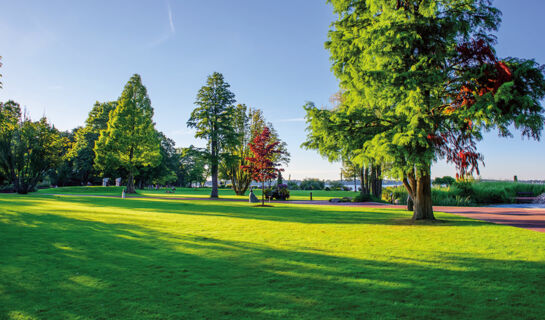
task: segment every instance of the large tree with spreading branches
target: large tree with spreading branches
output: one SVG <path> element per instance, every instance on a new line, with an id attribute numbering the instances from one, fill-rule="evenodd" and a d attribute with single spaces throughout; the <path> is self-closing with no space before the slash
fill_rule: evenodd
<path id="1" fill-rule="evenodd" d="M 364 120 L 360 123 L 373 127 L 373 134 L 362 144 L 365 154 L 372 156 L 377 163 L 389 163 L 389 175 L 400 177 L 414 201 L 413 219 L 434 219 L 431 197 L 430 167 L 433 161 L 442 157 L 456 165 L 461 177 L 477 169 L 482 157 L 475 147 L 485 130 L 498 129 L 500 135 L 509 136 L 513 127 L 521 130 L 524 136 L 539 139 L 543 126 L 543 110 L 540 101 L 545 96 L 545 84 L 543 70 L 535 61 L 515 58 L 498 58 L 493 47 L 495 40 L 492 34 L 498 29 L 501 13 L 491 5 L 491 0 L 330 0 L 337 17 L 331 28 L 326 46 L 330 53 L 333 64 L 332 68 L 343 90 L 343 109 L 347 116 L 359 112 Z"/>

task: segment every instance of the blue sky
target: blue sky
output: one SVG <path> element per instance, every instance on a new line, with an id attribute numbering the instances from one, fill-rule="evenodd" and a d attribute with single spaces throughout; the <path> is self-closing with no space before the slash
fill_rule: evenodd
<path id="1" fill-rule="evenodd" d="M 329 56 L 323 45 L 331 21 L 335 18 L 325 1 L 308 0 L 258 1 L 253 0 L 121 1 L 16 1 L 0 0 L 0 55 L 4 64 L 0 70 L 5 87 L 0 92 L 0 100 L 12 99 L 21 103 L 35 119 L 45 114 L 59 129 L 66 130 L 82 125 L 95 101 L 116 100 L 132 74 L 139 73 L 148 90 L 154 109 L 157 128 L 176 141 L 177 146 L 204 145 L 204 141 L 196 140 L 186 125 L 196 94 L 208 75 L 215 71 L 223 73 L 238 101 L 262 110 L 288 144 L 293 159 L 285 173 L 293 178 L 317 177 L 333 179 L 339 177 L 339 164 L 330 164 L 313 151 L 306 151 L 298 148 L 305 138 L 302 104 L 312 100 L 318 105 L 328 105 L 330 96 L 338 90 L 338 83 L 330 71 Z M 545 44 L 543 40 L 545 0 L 498 0 L 494 2 L 503 12 L 503 23 L 498 36 L 497 55 L 533 58 L 545 64 Z M 483 178 L 510 179 L 516 174 L 521 179 L 545 179 L 545 143 L 519 139 L 519 135 L 512 139 L 497 138 L 496 133 L 489 133 L 479 147 L 487 165 L 480 170 Z M 441 162 L 433 166 L 432 176 L 454 175 L 454 167 Z"/>

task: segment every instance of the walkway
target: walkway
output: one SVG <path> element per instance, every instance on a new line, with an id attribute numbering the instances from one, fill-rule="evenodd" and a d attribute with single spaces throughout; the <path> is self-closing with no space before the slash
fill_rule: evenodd
<path id="1" fill-rule="evenodd" d="M 470 218 L 499 224 L 503 224 L 541 232 L 545 232 L 545 208 L 519 208 L 497 207 L 463 207 L 441 206 L 434 206 L 434 211 L 450 213 Z M 375 203 L 370 202 L 368 203 L 339 203 L 334 205 L 343 205 L 352 207 L 387 208 L 406 209 L 406 206 Z M 313 201 L 317 204 L 332 204 L 325 201 L 320 203 Z M 306 201 L 303 203 L 310 203 L 310 201 Z"/>

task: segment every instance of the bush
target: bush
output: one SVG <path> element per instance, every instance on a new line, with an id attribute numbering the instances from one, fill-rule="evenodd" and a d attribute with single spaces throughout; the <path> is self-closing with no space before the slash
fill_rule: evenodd
<path id="1" fill-rule="evenodd" d="M 332 181 L 329 185 L 330 190 L 339 191 L 341 191 L 343 187 L 344 187 L 342 183 L 338 181 Z"/>
<path id="2" fill-rule="evenodd" d="M 325 183 L 322 181 L 318 179 L 312 178 L 308 178 L 303 180 L 299 186 L 301 190 L 323 190 L 325 187 Z"/>
<path id="3" fill-rule="evenodd" d="M 397 204 L 407 204 L 407 200 L 408 194 L 404 186 L 397 186 L 393 187 L 389 187 L 383 188 L 382 193 L 382 200 L 393 203 L 397 200 Z"/>
<path id="4" fill-rule="evenodd" d="M 473 197 L 474 195 L 473 186 L 474 182 L 470 181 L 457 181 L 457 182 L 453 184 L 453 186 L 452 190 L 454 193 L 463 197 Z"/>
<path id="5" fill-rule="evenodd" d="M 288 187 L 286 184 L 279 184 L 273 193 L 273 198 L 280 200 L 285 200 L 289 199 L 290 195 Z"/>
<path id="6" fill-rule="evenodd" d="M 299 190 L 299 185 L 295 182 L 289 181 L 287 184 L 289 190 Z"/>
<path id="7" fill-rule="evenodd" d="M 0 186 L 0 193 L 11 193 L 15 192 L 15 189 L 13 184 L 8 184 L 10 185 L 6 185 Z"/>
<path id="8" fill-rule="evenodd" d="M 364 194 L 360 193 L 352 199 L 352 202 L 381 202 L 381 200 L 377 198 L 370 194 Z"/>
<path id="9" fill-rule="evenodd" d="M 444 185 L 449 186 L 455 183 L 456 181 L 456 179 L 450 176 L 446 176 L 442 177 L 437 177 L 433 182 L 434 185 Z"/>
<path id="10" fill-rule="evenodd" d="M 281 184 L 276 187 L 277 188 L 271 189 L 273 188 L 268 188 L 264 190 L 264 194 L 267 199 L 270 198 L 273 200 L 285 200 L 289 199 L 290 194 L 288 188 L 286 184 Z"/>
<path id="11" fill-rule="evenodd" d="M 44 189 L 49 188 L 51 187 L 51 183 L 50 182 L 46 180 L 41 182 L 36 185 L 36 189 Z"/>

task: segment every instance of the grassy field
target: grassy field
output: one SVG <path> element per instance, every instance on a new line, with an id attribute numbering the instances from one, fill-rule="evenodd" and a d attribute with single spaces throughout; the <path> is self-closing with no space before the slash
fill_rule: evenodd
<path id="1" fill-rule="evenodd" d="M 442 223 L 411 225 L 409 212 L 390 209 L 361 211 L 357 208 L 280 204 L 266 208 L 258 208 L 242 202 L 160 200 L 156 199 L 126 199 L 98 197 L 1 194 L 0 199 L 0 319 L 176 319 L 187 318 L 210 319 L 232 318 L 241 319 L 364 319 L 369 318 L 390 319 L 409 318 L 432 319 L 540 319 L 544 317 L 545 275 L 545 234 L 438 213 Z"/>
<path id="2" fill-rule="evenodd" d="M 92 186 L 90 187 L 64 187 L 44 189 L 40 189 L 38 193 L 55 194 L 77 194 L 100 195 L 120 195 L 124 187 L 106 187 Z M 167 189 L 153 190 L 143 189 L 145 190 L 137 190 L 138 196 L 155 197 L 169 197 L 173 198 L 180 197 L 209 198 L 211 189 L 209 188 L 176 188 L 175 193 L 167 193 Z M 302 190 L 290 190 L 290 200 L 309 200 L 311 191 L 313 195 L 313 200 L 328 200 L 332 198 L 351 197 L 357 196 L 358 192 L 346 191 L 336 191 L 314 190 L 310 191 Z M 249 192 L 244 196 L 237 196 L 232 189 L 220 189 L 219 194 L 221 198 L 230 199 L 243 199 L 247 200 Z M 257 189 L 253 192 L 260 198 L 261 196 L 261 190 Z"/>

